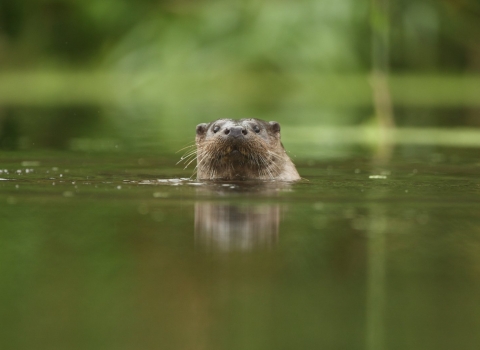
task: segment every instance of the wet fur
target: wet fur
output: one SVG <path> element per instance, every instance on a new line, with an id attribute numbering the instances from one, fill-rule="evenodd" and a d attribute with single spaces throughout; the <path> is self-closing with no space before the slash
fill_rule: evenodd
<path id="1" fill-rule="evenodd" d="M 196 149 L 190 151 L 181 159 L 188 165 L 197 159 L 196 171 L 198 180 L 245 180 L 249 179 L 294 181 L 301 179 L 294 165 L 286 153 L 280 139 L 280 125 L 275 122 L 268 122 L 257 119 L 243 119 L 239 120 L 222 119 L 206 124 L 198 124 L 197 129 L 197 134 L 195 142 Z M 225 136 L 225 129 L 243 127 L 247 135 L 233 137 Z M 260 132 L 256 133 L 254 127 L 260 127 Z M 217 133 L 213 132 L 215 126 L 219 127 Z"/>

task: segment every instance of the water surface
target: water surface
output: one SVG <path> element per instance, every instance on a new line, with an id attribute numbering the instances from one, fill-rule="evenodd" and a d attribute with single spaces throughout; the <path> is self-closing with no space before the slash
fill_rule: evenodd
<path id="1" fill-rule="evenodd" d="M 0 243 L 0 339 L 12 349 L 346 349 L 474 349 L 480 342 L 480 278 L 480 162 L 477 149 L 427 149 L 419 147 L 408 152 L 395 152 L 391 159 L 379 161 L 357 155 L 333 160 L 296 160 L 304 180 L 296 184 L 262 183 L 201 183 L 189 178 L 192 172 L 175 165 L 175 158 L 152 154 L 57 152 L 3 152 L 0 175 L 1 228 Z"/>

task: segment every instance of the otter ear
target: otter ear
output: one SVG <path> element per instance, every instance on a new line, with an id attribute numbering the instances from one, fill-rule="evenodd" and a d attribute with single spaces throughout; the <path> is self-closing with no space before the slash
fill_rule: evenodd
<path id="1" fill-rule="evenodd" d="M 208 124 L 204 123 L 203 123 L 196 125 L 196 134 L 199 136 L 201 136 L 205 134 L 207 130 Z"/>
<path id="2" fill-rule="evenodd" d="M 279 133 L 281 128 L 280 129 L 280 124 L 278 122 L 274 121 L 270 121 L 269 124 L 271 125 L 272 129 L 275 133 Z"/>

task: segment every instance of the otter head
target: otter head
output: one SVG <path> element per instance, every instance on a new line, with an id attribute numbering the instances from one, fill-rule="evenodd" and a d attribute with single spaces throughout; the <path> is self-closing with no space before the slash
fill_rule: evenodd
<path id="1" fill-rule="evenodd" d="M 217 179 L 276 179 L 282 170 L 285 162 L 288 158 L 281 143 L 280 136 L 280 124 L 274 121 L 268 122 L 257 119 L 242 119 L 238 120 L 226 119 L 220 119 L 208 124 L 204 123 L 197 126 L 196 131 L 197 163 L 197 179 Z"/>

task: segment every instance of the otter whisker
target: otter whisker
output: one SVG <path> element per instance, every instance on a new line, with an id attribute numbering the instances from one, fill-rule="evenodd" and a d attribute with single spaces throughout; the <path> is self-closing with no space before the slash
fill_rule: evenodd
<path id="1" fill-rule="evenodd" d="M 182 156 L 182 158 L 185 157 L 190 154 L 198 152 L 197 151 L 197 149 L 191 149 L 193 150 L 189 150 L 185 152 Z"/>
<path id="2" fill-rule="evenodd" d="M 271 155 L 277 159 L 284 159 L 281 157 L 282 156 L 278 154 L 269 150 L 267 150 L 267 153 Z"/>
<path id="3" fill-rule="evenodd" d="M 195 147 L 196 145 L 194 144 L 192 145 L 186 146 L 176 151 L 175 153 L 177 153 L 188 148 Z"/>
<path id="4" fill-rule="evenodd" d="M 183 160 L 184 160 L 197 153 L 197 149 L 189 149 L 191 150 L 187 150 L 181 157 L 179 161 L 178 163 L 177 161 L 177 164 L 181 162 Z M 193 146 L 195 146 L 194 144 Z"/>
<path id="5" fill-rule="evenodd" d="M 194 161 L 198 158 L 198 157 L 199 156 L 195 157 L 183 168 L 185 169 Z"/>
<path id="6" fill-rule="evenodd" d="M 179 162 L 184 164 L 186 168 L 196 161 L 196 165 L 193 172 L 200 179 L 252 179 L 273 180 L 277 179 L 286 180 L 296 180 L 300 178 L 292 162 L 286 153 L 280 140 L 279 124 L 275 122 L 267 122 L 256 119 L 245 119 L 239 120 L 222 119 L 206 124 L 197 125 L 197 133 L 195 144 L 182 148 L 186 151 Z"/>
<path id="7" fill-rule="evenodd" d="M 259 158 L 262 163 L 264 164 L 265 168 L 264 168 L 265 170 L 269 175 L 272 180 L 274 178 L 269 169 L 263 158 Z"/>
<path id="8" fill-rule="evenodd" d="M 182 162 L 186 163 L 190 161 L 189 160 L 197 154 L 195 151 L 194 153 L 192 153 L 187 156 L 182 157 L 176 164 L 177 165 Z"/>

